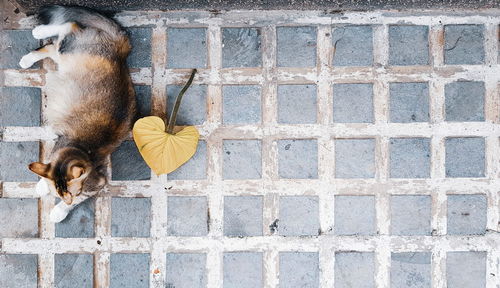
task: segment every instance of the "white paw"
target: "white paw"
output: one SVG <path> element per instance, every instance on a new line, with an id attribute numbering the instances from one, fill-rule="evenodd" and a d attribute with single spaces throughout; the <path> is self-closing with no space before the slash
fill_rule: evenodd
<path id="1" fill-rule="evenodd" d="M 54 35 L 53 32 L 49 31 L 51 30 L 49 25 L 38 25 L 40 26 L 36 26 L 32 31 L 32 34 L 35 39 L 44 39 L 50 37 Z M 58 33 L 54 34 L 57 35 L 57 34 Z"/>
<path id="2" fill-rule="evenodd" d="M 42 197 L 49 194 L 50 192 L 50 190 L 48 184 L 45 179 L 42 178 L 37 184 L 35 189 L 37 193 L 40 197 Z"/>
<path id="3" fill-rule="evenodd" d="M 36 61 L 34 58 L 33 54 L 29 53 L 29 54 L 24 55 L 20 60 L 19 64 L 21 68 L 26 69 L 32 66 Z"/>
<path id="4" fill-rule="evenodd" d="M 58 205 L 57 205 L 51 210 L 50 217 L 50 221 L 54 223 L 58 223 L 62 221 L 66 218 L 70 211 L 71 210 L 62 208 Z"/>

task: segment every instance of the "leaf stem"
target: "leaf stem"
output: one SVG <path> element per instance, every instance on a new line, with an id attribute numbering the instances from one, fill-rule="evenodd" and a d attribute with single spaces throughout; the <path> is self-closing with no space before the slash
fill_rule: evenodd
<path id="1" fill-rule="evenodd" d="M 179 93 L 176 99 L 175 105 L 170 116 L 168 124 L 167 131 L 165 131 L 169 134 L 173 134 L 173 129 L 174 129 L 178 111 L 180 107 L 181 101 L 184 94 L 191 84 L 197 71 L 198 70 L 194 69 L 193 70 L 189 79 L 185 86 L 182 89 Z"/>

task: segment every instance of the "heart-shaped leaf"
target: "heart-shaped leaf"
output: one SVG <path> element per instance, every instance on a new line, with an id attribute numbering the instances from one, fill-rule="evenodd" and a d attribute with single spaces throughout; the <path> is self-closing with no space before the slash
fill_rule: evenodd
<path id="1" fill-rule="evenodd" d="M 133 130 L 133 137 L 138 149 L 146 163 L 157 175 L 169 173 L 175 170 L 190 159 L 195 154 L 197 147 L 199 138 L 199 134 L 197 130 L 194 126 L 188 126 L 183 128 L 175 134 L 170 134 L 165 131 L 165 123 L 161 118 L 154 116 L 149 116 L 138 120 L 134 125 Z"/>

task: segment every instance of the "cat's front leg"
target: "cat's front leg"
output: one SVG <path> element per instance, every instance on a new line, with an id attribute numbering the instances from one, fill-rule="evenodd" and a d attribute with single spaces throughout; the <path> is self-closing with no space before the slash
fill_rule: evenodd
<path id="1" fill-rule="evenodd" d="M 31 67 L 33 64 L 41 60 L 46 58 L 50 58 L 57 62 L 56 60 L 57 58 L 57 51 L 55 45 L 51 44 L 49 44 L 27 54 L 22 57 L 19 63 L 20 67 L 24 69 Z"/>
<path id="2" fill-rule="evenodd" d="M 64 220 L 72 209 L 84 201 L 89 198 L 89 196 L 81 195 L 80 195 L 76 197 L 71 205 L 66 204 L 64 201 L 61 201 L 56 205 L 54 207 L 51 211 L 50 216 L 50 221 L 56 223 L 58 223 Z"/>
<path id="3" fill-rule="evenodd" d="M 35 190 L 38 196 L 39 195 L 41 197 L 48 195 L 50 193 L 50 189 L 48 184 L 44 178 L 41 178 L 37 184 Z"/>

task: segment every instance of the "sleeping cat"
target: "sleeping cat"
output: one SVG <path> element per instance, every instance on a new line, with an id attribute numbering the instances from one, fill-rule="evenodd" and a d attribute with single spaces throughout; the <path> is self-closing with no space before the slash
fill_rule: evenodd
<path id="1" fill-rule="evenodd" d="M 52 210 L 50 216 L 52 222 L 61 222 L 75 206 L 97 193 L 106 183 L 106 174 L 107 158 L 126 137 L 130 131 L 136 108 L 134 92 L 126 63 L 126 59 L 131 48 L 125 32 L 113 21 L 93 11 L 82 8 L 55 6 L 43 7 L 39 14 L 39 21 L 43 24 L 34 28 L 32 34 L 37 40 L 56 36 L 54 41 L 22 57 L 19 64 L 23 68 L 31 67 L 35 62 L 50 57 L 57 65 L 57 71 L 49 71 L 46 76 L 47 107 L 46 112 L 48 123 L 59 137 L 51 153 L 50 163 L 35 162 L 29 165 L 30 170 L 42 177 L 37 187 L 38 191 L 50 191 L 63 199 Z"/>

